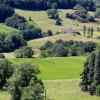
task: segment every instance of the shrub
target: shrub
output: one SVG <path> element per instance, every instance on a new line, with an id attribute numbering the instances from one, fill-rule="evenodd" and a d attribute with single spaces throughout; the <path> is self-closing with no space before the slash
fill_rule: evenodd
<path id="1" fill-rule="evenodd" d="M 29 47 L 28 46 L 24 46 L 24 47 L 19 48 L 21 49 L 16 50 L 15 54 L 17 58 L 32 58 L 33 54 L 34 54 L 33 50 Z"/>
<path id="2" fill-rule="evenodd" d="M 5 58 L 4 54 L 0 53 L 0 58 Z"/>

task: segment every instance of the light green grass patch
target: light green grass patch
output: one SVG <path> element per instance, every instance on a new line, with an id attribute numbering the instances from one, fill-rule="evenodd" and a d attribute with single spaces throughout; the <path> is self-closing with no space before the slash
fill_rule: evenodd
<path id="1" fill-rule="evenodd" d="M 18 64 L 26 62 L 30 62 L 34 65 L 39 66 L 41 72 L 40 74 L 40 78 L 42 78 L 44 80 L 52 80 L 67 79 L 78 79 L 80 78 L 80 74 L 82 71 L 83 67 L 82 67 L 84 62 L 86 58 L 87 57 L 68 57 L 66 58 L 44 58 L 28 59 L 15 59 L 10 61 L 14 62 L 16 65 L 16 63 Z"/>
<path id="2" fill-rule="evenodd" d="M 3 24 L 0 24 L 0 32 L 7 34 L 10 34 L 18 32 L 18 30 L 11 27 L 7 26 Z"/>
<path id="3" fill-rule="evenodd" d="M 58 80 L 56 81 L 46 81 L 45 84 L 47 91 L 47 97 L 51 100 L 100 100 L 100 97 L 92 96 L 87 93 L 81 92 L 79 86 L 80 80 Z"/>

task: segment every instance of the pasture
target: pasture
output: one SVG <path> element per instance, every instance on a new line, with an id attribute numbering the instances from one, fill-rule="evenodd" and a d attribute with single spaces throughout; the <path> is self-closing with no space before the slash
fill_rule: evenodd
<path id="1" fill-rule="evenodd" d="M 55 24 L 55 20 L 51 19 L 48 18 L 47 13 L 46 11 L 28 11 L 16 9 L 16 13 L 25 17 L 26 17 L 28 20 L 30 16 L 31 17 L 34 23 L 32 24 L 37 23 L 35 24 L 43 30 L 43 31 L 47 31 L 49 29 L 53 31 L 55 33 L 59 31 L 64 28 L 70 28 L 70 27 L 77 31 L 77 30 L 80 31 L 82 30 L 84 24 L 85 25 L 88 27 L 93 27 L 96 31 L 98 24 L 94 23 L 81 23 L 75 20 L 71 20 L 67 18 L 66 17 L 66 13 L 71 13 L 75 11 L 71 9 L 63 10 L 59 10 L 59 15 L 62 21 L 62 26 L 56 26 Z M 93 14 L 91 11 L 90 14 Z"/>
<path id="2" fill-rule="evenodd" d="M 43 45 L 48 41 L 54 42 L 59 39 L 61 39 L 67 41 L 65 40 L 69 41 L 67 40 L 81 41 L 85 42 L 89 41 L 93 41 L 99 43 L 100 43 L 100 40 L 95 38 L 98 36 L 100 36 L 100 33 L 96 32 L 94 34 L 94 38 L 93 39 L 82 36 L 75 36 L 64 34 L 60 34 L 48 37 L 37 39 L 32 40 L 28 41 L 28 45 L 34 49 L 38 49 L 39 48 Z"/>
<path id="3" fill-rule="evenodd" d="M 38 66 L 41 72 L 40 74 L 40 78 L 42 78 L 44 80 L 58 80 L 62 79 L 60 80 L 65 79 L 78 79 L 80 78 L 80 74 L 83 68 L 83 66 L 82 68 L 84 62 L 86 58 L 87 57 L 68 57 L 64 58 L 63 57 L 59 58 L 39 58 L 33 59 L 35 58 L 29 59 L 11 59 L 12 62 L 16 64 L 20 64 L 25 62 L 29 62 L 33 64 L 31 65 Z"/>

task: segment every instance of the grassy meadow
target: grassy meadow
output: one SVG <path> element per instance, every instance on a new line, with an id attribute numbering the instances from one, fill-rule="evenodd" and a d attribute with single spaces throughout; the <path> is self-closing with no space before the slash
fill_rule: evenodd
<path id="1" fill-rule="evenodd" d="M 27 59 L 11 59 L 12 62 L 16 64 L 20 64 L 26 62 L 31 62 L 33 66 L 34 65 L 39 67 L 41 72 L 40 77 L 41 78 L 44 80 L 55 80 L 70 79 L 78 79 L 80 78 L 80 74 L 83 68 L 83 66 L 82 68 L 84 62 L 86 58 L 87 57 L 69 57 L 63 58 L 64 57 L 60 58 L 40 58 L 32 59 L 34 58 L 30 59 L 25 58 Z"/>
<path id="2" fill-rule="evenodd" d="M 100 43 L 100 40 L 95 38 L 98 36 L 100 36 L 100 33 L 99 32 L 95 32 L 94 34 L 94 38 L 92 39 L 86 38 L 88 37 L 80 36 L 75 36 L 64 34 L 60 34 L 48 37 L 37 39 L 28 41 L 28 45 L 33 48 L 36 49 L 40 48 L 40 47 L 46 43 L 48 41 L 54 42 L 59 39 L 65 40 L 69 41 L 67 40 L 81 41 L 86 42 L 91 41 L 95 42 Z"/>
<path id="3" fill-rule="evenodd" d="M 32 24 L 37 23 L 35 24 L 43 30 L 43 31 L 47 31 L 49 28 L 51 30 L 55 33 L 59 31 L 64 28 L 64 29 L 69 28 L 71 27 L 74 31 L 75 30 L 81 31 L 83 27 L 83 25 L 86 25 L 88 27 L 93 27 L 96 31 L 96 29 L 98 25 L 99 24 L 93 23 L 81 23 L 75 20 L 71 20 L 67 18 L 66 17 L 66 13 L 71 13 L 75 11 L 71 9 L 63 10 L 59 10 L 59 15 L 62 20 L 62 26 L 56 26 L 55 24 L 55 20 L 51 19 L 48 18 L 47 13 L 46 11 L 28 11 L 16 9 L 16 13 L 25 17 L 26 17 L 28 20 L 30 16 L 31 17 L 34 23 Z M 93 12 L 90 12 L 90 14 L 93 14 Z"/>
<path id="4" fill-rule="evenodd" d="M 92 96 L 87 93 L 85 93 L 81 92 L 79 87 L 80 79 L 80 74 L 82 71 L 83 67 L 82 67 L 84 62 L 86 59 L 86 57 L 69 57 L 65 58 L 44 58 L 28 59 L 11 59 L 10 61 L 16 64 L 19 64 L 25 62 L 31 62 L 33 66 L 34 65 L 40 66 L 39 67 L 41 71 L 41 73 L 39 77 L 43 79 L 45 86 L 47 94 L 47 98 L 50 100 L 99 100 L 100 98 L 95 96 Z M 10 100 L 10 94 L 7 92 L 2 91 L 1 93 L 0 91 L 0 100 Z"/>

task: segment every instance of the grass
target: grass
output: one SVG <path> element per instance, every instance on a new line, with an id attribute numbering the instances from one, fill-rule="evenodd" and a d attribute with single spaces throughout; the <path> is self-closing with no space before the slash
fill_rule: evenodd
<path id="1" fill-rule="evenodd" d="M 48 98 L 51 100 L 100 100 L 100 98 L 95 96 L 92 96 L 87 93 L 84 93 L 80 91 L 79 84 L 80 80 L 57 80 L 53 81 L 52 80 L 48 81 L 44 81 L 45 87 L 46 87 L 47 97 Z M 7 92 L 0 92 L 0 100 L 10 100 L 10 94 Z"/>
<path id="2" fill-rule="evenodd" d="M 44 58 L 28 59 L 10 59 L 13 63 L 18 64 L 26 62 L 30 62 L 34 65 L 36 65 L 40 66 L 41 74 L 40 73 L 40 78 L 42 78 L 44 82 L 46 90 L 47 98 L 51 100 L 100 100 L 100 98 L 96 96 L 92 96 L 87 93 L 85 93 L 81 92 L 79 87 L 80 79 L 79 81 L 80 76 L 80 72 L 81 74 L 83 68 L 82 66 L 84 62 L 86 59 L 86 57 L 68 57 L 66 58 Z M 0 92 L 0 100 L 10 100 L 10 94 L 7 92 L 2 92 L 4 91 Z"/>
<path id="3" fill-rule="evenodd" d="M 7 34 L 9 34 L 18 32 L 18 30 L 11 27 L 7 26 L 3 24 L 0 24 L 0 32 Z"/>
<path id="4" fill-rule="evenodd" d="M 55 80 L 70 79 L 78 79 L 80 78 L 80 74 L 83 68 L 83 66 L 82 68 L 84 62 L 86 58 L 87 57 L 67 57 L 65 58 L 44 58 L 28 59 L 11 59 L 11 61 L 18 64 L 26 62 L 30 62 L 34 65 L 39 66 L 41 72 L 40 77 L 41 78 L 44 80 Z"/>
<path id="5" fill-rule="evenodd" d="M 80 41 L 86 42 L 89 41 L 93 41 L 99 43 L 100 43 L 100 40 L 94 39 L 98 36 L 100 36 L 100 33 L 96 33 L 95 31 L 94 35 L 95 34 L 93 39 L 90 39 L 86 37 L 80 36 L 75 36 L 64 34 L 60 34 L 49 37 L 41 38 L 42 39 L 37 39 L 29 41 L 28 40 L 28 45 L 31 47 L 36 49 L 37 47 L 37 49 L 41 47 L 43 45 L 44 45 L 45 42 L 49 41 L 54 42 L 59 39 L 65 40 L 69 40 Z"/>
<path id="6" fill-rule="evenodd" d="M 72 30 L 82 30 L 84 24 L 85 25 L 88 27 L 93 27 L 95 30 L 97 28 L 98 24 L 94 23 L 81 23 L 75 20 L 71 20 L 67 18 L 66 19 L 66 15 L 65 17 L 66 13 L 71 13 L 75 11 L 71 9 L 63 10 L 59 10 L 59 14 L 61 19 L 62 19 L 62 24 L 63 22 L 62 26 L 59 26 L 55 25 L 55 20 L 51 19 L 48 18 L 46 11 L 28 11 L 16 9 L 16 13 L 18 13 L 18 14 L 23 16 L 27 18 L 27 20 L 30 16 L 32 19 L 37 25 L 38 26 L 42 29 L 44 30 L 42 31 L 47 31 L 49 29 L 53 31 L 55 34 L 58 30 L 59 31 L 64 28 L 70 28 L 70 27 L 74 29 Z"/>
<path id="7" fill-rule="evenodd" d="M 100 98 L 95 96 L 92 96 L 87 93 L 84 93 L 80 91 L 79 84 L 80 80 L 63 80 L 57 81 L 59 80 L 55 81 L 46 81 L 45 83 L 47 90 L 47 95 L 50 100 L 100 100 Z"/>

